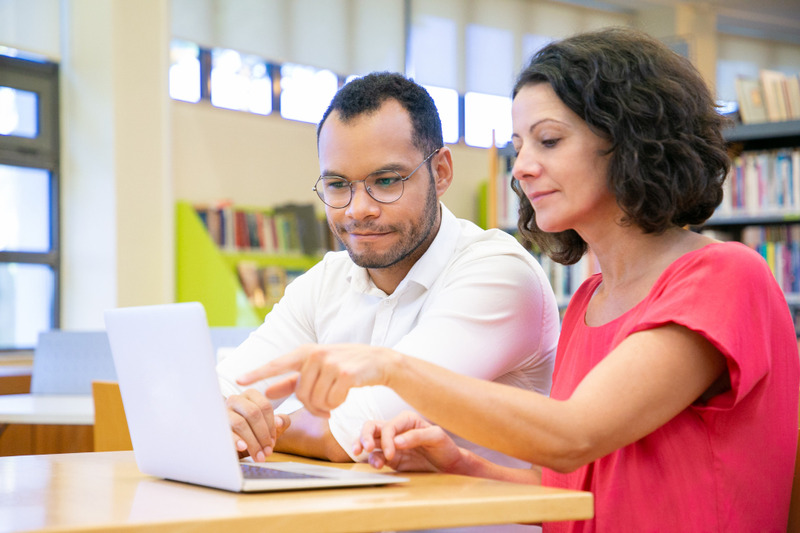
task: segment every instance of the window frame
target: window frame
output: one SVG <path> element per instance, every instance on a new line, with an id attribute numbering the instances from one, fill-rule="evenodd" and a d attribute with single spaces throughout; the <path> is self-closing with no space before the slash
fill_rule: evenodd
<path id="1" fill-rule="evenodd" d="M 52 299 L 51 326 L 57 329 L 61 324 L 60 300 L 61 287 L 60 178 L 59 84 L 59 68 L 57 63 L 33 61 L 22 58 L 0 55 L 0 85 L 16 89 L 37 93 L 38 136 L 31 138 L 9 135 L 0 135 L 0 164 L 18 167 L 36 168 L 47 171 L 50 175 L 49 194 L 50 234 L 50 247 L 48 252 L 0 251 L 0 263 L 39 264 L 52 268 L 54 281 Z M 0 347 L 0 352 L 30 349 L 34 346 Z"/>

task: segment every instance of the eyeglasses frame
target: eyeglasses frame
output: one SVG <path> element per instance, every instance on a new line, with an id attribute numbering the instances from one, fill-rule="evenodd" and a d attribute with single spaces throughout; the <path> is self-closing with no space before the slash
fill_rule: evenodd
<path id="1" fill-rule="evenodd" d="M 355 193 L 354 186 L 358 183 L 364 183 L 365 190 L 370 197 L 377 202 L 384 204 L 390 204 L 399 201 L 402 197 L 404 193 L 404 184 L 409 179 L 426 163 L 436 154 L 441 150 L 441 146 L 432 152 L 414 169 L 410 173 L 404 177 L 394 170 L 382 169 L 371 172 L 365 179 L 351 181 L 344 178 L 349 184 L 350 194 L 350 198 L 346 204 L 342 206 L 332 206 L 323 199 L 317 187 L 320 181 L 324 178 L 341 177 L 333 175 L 320 175 L 312 188 L 322 202 L 333 209 L 343 209 L 349 206 L 353 199 Z M 372 175 L 381 172 L 394 172 L 400 175 L 401 182 L 403 187 L 399 196 L 395 199 L 387 202 L 375 198 L 370 191 L 365 182 Z"/>

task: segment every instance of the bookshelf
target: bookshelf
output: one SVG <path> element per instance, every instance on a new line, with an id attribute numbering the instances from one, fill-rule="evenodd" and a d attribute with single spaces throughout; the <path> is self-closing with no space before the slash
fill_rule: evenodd
<path id="1" fill-rule="evenodd" d="M 729 143 L 734 163 L 731 174 L 727 179 L 723 203 L 714 215 L 704 226 L 693 229 L 708 233 L 721 240 L 736 240 L 744 242 L 758 251 L 767 259 L 793 310 L 800 332 L 800 120 L 739 125 L 726 131 L 725 138 Z M 510 170 L 513 163 L 514 151 L 509 145 L 490 155 L 497 171 L 493 181 L 482 184 L 478 194 L 479 221 L 483 227 L 491 227 L 488 215 L 489 198 L 495 198 L 494 214 L 497 226 L 512 233 L 516 232 L 516 204 L 504 202 L 502 191 L 513 194 L 510 188 Z M 598 270 L 590 254 L 575 265 L 565 266 L 554 263 L 544 255 L 535 254 L 548 277 L 560 307 L 565 307 L 571 295 L 587 277 Z M 486 191 L 493 187 L 497 189 L 492 195 Z"/>
<path id="2" fill-rule="evenodd" d="M 739 108 L 739 115 L 743 124 L 776 123 L 791 121 L 800 119 L 800 74 L 788 74 L 775 70 L 761 69 L 757 78 L 738 77 L 735 81 L 735 87 Z"/>
<path id="3" fill-rule="evenodd" d="M 204 305 L 210 326 L 216 327 L 225 326 L 254 327 L 260 324 L 271 308 L 271 303 L 262 306 L 256 305 L 248 298 L 240 279 L 239 270 L 243 264 L 257 268 L 274 267 L 288 273 L 299 273 L 309 269 L 320 260 L 321 254 L 308 255 L 297 251 L 292 252 L 268 253 L 258 250 L 250 250 L 227 246 L 220 247 L 211 236 L 194 205 L 187 202 L 177 202 L 176 210 L 176 302 L 199 301 Z"/>
<path id="4" fill-rule="evenodd" d="M 727 180 L 723 202 L 712 217 L 701 227 L 696 229 L 722 240 L 738 240 L 757 250 L 768 262 L 779 284 L 783 288 L 800 332 L 800 120 L 739 125 L 725 132 L 730 145 L 733 166 Z"/>

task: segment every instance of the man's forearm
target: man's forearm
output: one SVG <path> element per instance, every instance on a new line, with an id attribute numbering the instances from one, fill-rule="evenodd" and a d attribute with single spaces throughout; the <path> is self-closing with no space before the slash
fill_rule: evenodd
<path id="1" fill-rule="evenodd" d="M 291 425 L 278 439 L 274 451 L 328 460 L 334 462 L 353 462 L 350 457 L 339 444 L 331 433 L 326 419 L 313 416 L 304 409 L 299 409 L 290 415 Z"/>

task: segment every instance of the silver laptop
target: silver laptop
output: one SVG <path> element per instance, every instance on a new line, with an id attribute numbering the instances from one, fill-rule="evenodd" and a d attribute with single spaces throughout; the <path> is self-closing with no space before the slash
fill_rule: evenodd
<path id="1" fill-rule="evenodd" d="M 406 478 L 296 462 L 256 463 L 248 459 L 240 462 L 233 440 L 225 406 L 215 372 L 215 358 L 204 308 L 198 302 L 122 308 L 106 311 L 105 322 L 138 468 L 144 473 L 162 478 L 239 492 L 363 486 L 405 482 Z"/>

